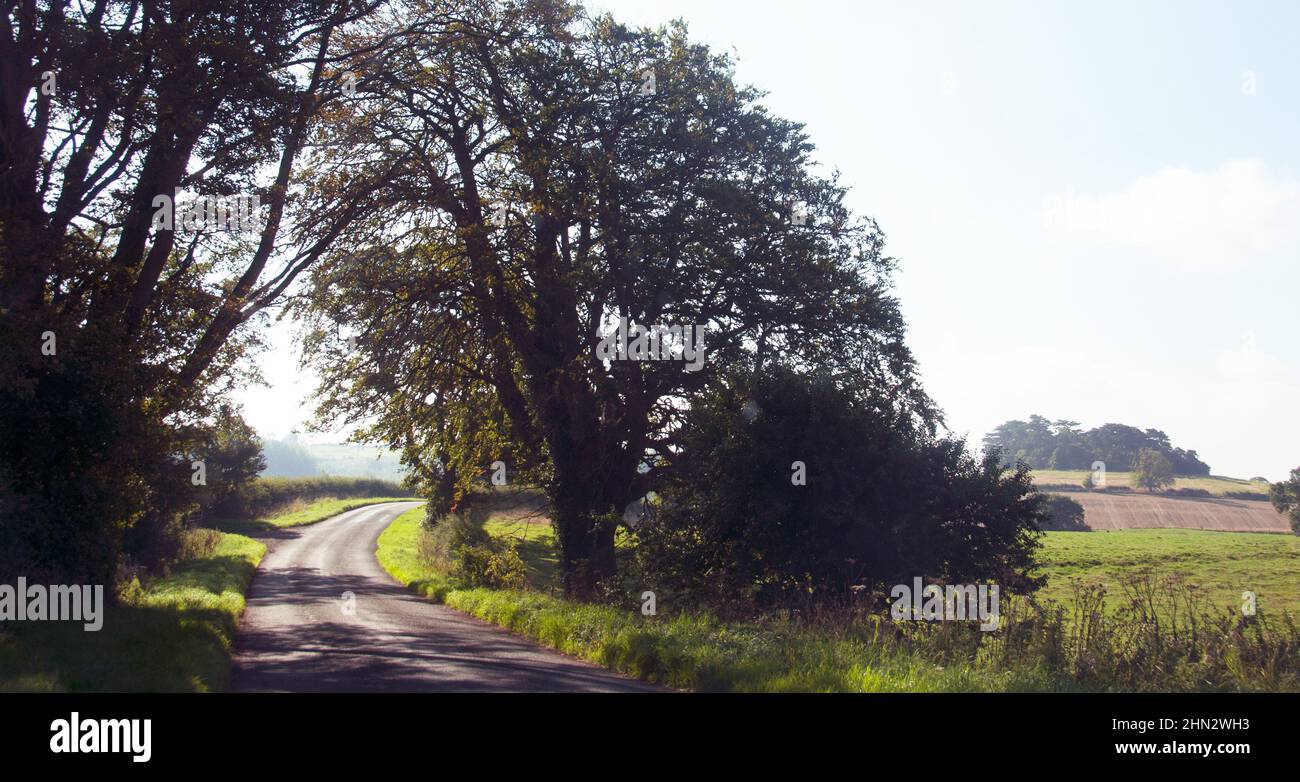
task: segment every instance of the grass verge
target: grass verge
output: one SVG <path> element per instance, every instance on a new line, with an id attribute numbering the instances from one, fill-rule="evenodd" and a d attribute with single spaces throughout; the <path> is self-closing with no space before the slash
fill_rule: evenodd
<path id="1" fill-rule="evenodd" d="M 0 635 L 0 691 L 221 691 L 229 685 L 231 651 L 236 625 L 245 605 L 244 594 L 266 549 L 262 543 L 240 535 L 221 533 L 208 553 L 179 563 L 166 576 L 129 591 L 119 605 L 106 609 L 102 630 L 87 633 L 80 622 L 9 622 Z"/>
<path id="2" fill-rule="evenodd" d="M 613 606 L 579 603 L 536 590 L 553 587 L 553 562 L 538 560 L 550 528 L 489 519 L 484 529 L 516 537 L 530 573 L 533 590 L 500 590 L 467 586 L 423 563 L 419 552 L 423 508 L 400 516 L 379 538 L 377 557 L 388 573 L 425 596 L 559 650 L 630 675 L 678 689 L 759 692 L 1095 691 L 1300 690 L 1300 633 L 1289 618 L 1262 624 L 1221 618 L 1221 624 L 1188 624 L 1186 615 L 1160 616 L 1163 596 L 1153 593 L 1148 601 L 1155 615 L 1140 621 L 1115 619 L 1095 600 L 1071 617 L 1050 607 L 1041 612 L 1009 597 L 1002 610 L 1011 630 L 984 635 L 961 623 L 897 623 L 872 615 L 850 621 L 792 622 L 789 618 L 730 623 L 700 612 L 646 617 Z M 1051 533 L 1048 554 L 1063 575 L 1082 538 L 1102 538 L 1098 533 Z M 1140 534 L 1132 540 L 1140 547 L 1160 545 Z M 1212 548 L 1225 542 L 1197 541 Z M 1270 542 L 1279 536 L 1250 536 Z M 1173 599 L 1185 608 L 1182 592 Z"/>
<path id="3" fill-rule="evenodd" d="M 872 641 L 869 629 L 812 631 L 783 622 L 757 624 L 724 622 L 703 613 L 651 618 L 611 606 L 579 603 L 534 591 L 469 588 L 449 576 L 432 571 L 419 560 L 419 539 L 424 509 L 414 509 L 397 518 L 378 538 L 377 558 L 383 567 L 396 579 L 425 596 L 563 652 L 642 679 L 678 689 L 705 691 L 769 692 L 984 691 L 1052 689 L 1055 685 L 1039 674 L 993 675 L 929 661 Z M 551 577 L 553 564 L 532 557 L 529 565 L 543 582 Z M 533 523 L 527 542 L 536 543 L 550 531 Z M 518 522 L 490 522 L 486 526 L 490 531 Z"/>

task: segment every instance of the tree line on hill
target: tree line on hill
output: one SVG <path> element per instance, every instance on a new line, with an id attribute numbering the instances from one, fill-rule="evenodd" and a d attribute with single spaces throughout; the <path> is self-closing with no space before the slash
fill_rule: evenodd
<path id="1" fill-rule="evenodd" d="M 1086 431 L 1080 430 L 1078 422 L 1063 419 L 1052 421 L 1040 415 L 1031 415 L 1028 421 L 1010 420 L 1000 425 L 984 437 L 983 442 L 986 451 L 996 447 L 1009 462 L 1020 461 L 1035 469 L 1071 470 L 1091 469 L 1094 462 L 1101 461 L 1112 471 L 1128 471 L 1134 469 L 1143 450 L 1155 451 L 1168 459 L 1176 475 L 1210 475 L 1210 466 L 1200 460 L 1196 451 L 1173 447 L 1167 434 L 1157 429 L 1140 429 L 1129 425 L 1110 423 Z"/>

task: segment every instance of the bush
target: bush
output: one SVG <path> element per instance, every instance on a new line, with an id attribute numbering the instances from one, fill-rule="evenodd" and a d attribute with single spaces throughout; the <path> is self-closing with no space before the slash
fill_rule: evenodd
<path id="1" fill-rule="evenodd" d="M 490 547 L 484 546 L 466 546 L 459 550 L 455 568 L 452 574 L 461 579 L 472 587 L 483 587 L 509 589 L 523 589 L 526 585 L 526 574 L 524 564 L 514 546 L 494 546 Z"/>
<path id="2" fill-rule="evenodd" d="M 419 539 L 419 553 L 421 564 L 435 572 L 450 575 L 470 585 L 497 588 L 523 588 L 526 584 L 526 571 L 524 563 L 513 545 L 508 545 L 493 538 L 482 528 L 482 521 L 467 513 L 453 513 L 443 517 L 431 526 L 425 525 Z"/>
<path id="3" fill-rule="evenodd" d="M 672 594 L 673 602 L 702 602 L 721 612 L 748 613 L 792 601 L 819 605 L 847 600 L 853 587 L 905 583 L 917 576 L 954 583 L 997 582 L 1005 589 L 1032 590 L 1037 582 L 1029 576 L 1043 509 L 1025 466 L 1007 475 L 995 450 L 980 461 L 969 455 L 961 441 L 935 438 L 837 388 L 832 381 L 775 368 L 757 379 L 742 379 L 694 400 L 683 424 L 683 448 L 671 458 L 659 508 L 636 528 L 637 554 L 646 589 Z M 798 483 L 800 463 L 806 472 L 806 483 Z"/>
<path id="4" fill-rule="evenodd" d="M 1084 522 L 1085 512 L 1083 506 L 1072 498 L 1054 494 L 1046 496 L 1045 508 L 1047 516 L 1041 525 L 1041 529 L 1048 531 L 1090 531 L 1090 527 Z"/>

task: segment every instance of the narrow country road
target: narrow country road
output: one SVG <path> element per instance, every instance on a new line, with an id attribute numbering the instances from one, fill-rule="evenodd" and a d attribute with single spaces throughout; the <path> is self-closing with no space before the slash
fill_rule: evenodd
<path id="1" fill-rule="evenodd" d="M 395 517 L 419 504 L 408 502 L 362 507 L 313 525 L 276 531 L 267 541 L 269 550 L 254 578 L 237 637 L 232 689 L 242 691 L 591 691 L 617 692 L 656 691 L 652 686 L 566 656 L 414 594 L 390 578 L 374 557 L 378 536 Z"/>

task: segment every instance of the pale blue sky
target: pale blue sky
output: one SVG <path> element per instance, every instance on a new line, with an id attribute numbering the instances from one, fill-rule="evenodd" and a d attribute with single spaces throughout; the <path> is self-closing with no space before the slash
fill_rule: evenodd
<path id="1" fill-rule="evenodd" d="M 998 422 L 1035 413 L 1096 425 L 1113 421 L 1164 429 L 1179 446 L 1196 448 L 1218 475 L 1281 477 L 1300 460 L 1300 212 L 1300 3 L 1154 2 L 745 2 L 596 0 L 587 4 L 635 25 L 685 18 L 695 38 L 737 55 L 739 80 L 765 89 L 773 112 L 806 124 L 821 163 L 841 170 L 855 209 L 878 219 L 900 264 L 897 288 L 927 388 L 945 411 L 951 428 L 975 442 Z M 287 340 L 277 336 L 280 347 L 264 360 L 275 387 L 244 394 L 249 420 L 269 434 L 282 434 L 308 387 L 286 365 Z"/>

